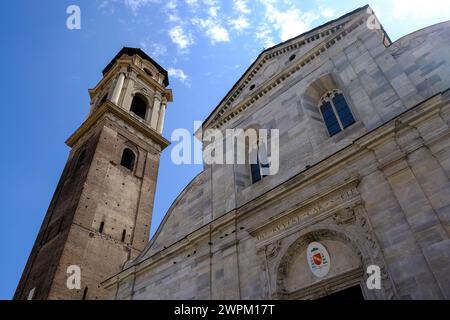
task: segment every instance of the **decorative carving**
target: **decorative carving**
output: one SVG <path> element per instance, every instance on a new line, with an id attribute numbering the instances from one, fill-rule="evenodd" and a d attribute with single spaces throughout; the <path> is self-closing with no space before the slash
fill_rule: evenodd
<path id="1" fill-rule="evenodd" d="M 335 213 L 332 218 L 323 223 L 311 226 L 309 231 L 291 244 L 284 255 L 281 259 L 276 269 L 276 283 L 275 296 L 288 294 L 286 280 L 289 273 L 289 269 L 297 255 L 311 242 L 315 241 L 319 242 L 327 239 L 339 240 L 350 245 L 358 256 L 362 264 L 363 278 L 367 277 L 365 271 L 369 265 L 376 265 L 380 267 L 382 278 L 382 290 L 375 293 L 371 293 L 382 299 L 395 299 L 397 295 L 389 275 L 387 269 L 384 259 L 381 254 L 381 250 L 373 233 L 370 223 L 366 217 L 364 208 L 361 204 L 353 208 L 348 208 Z"/>
<path id="2" fill-rule="evenodd" d="M 337 212 L 333 215 L 333 220 L 339 225 L 355 223 L 355 215 L 354 210 L 350 208 L 346 208 Z"/>
<path id="3" fill-rule="evenodd" d="M 270 244 L 266 246 L 266 255 L 269 260 L 276 258 L 281 249 L 282 242 L 283 241 L 279 240 L 274 243 Z"/>
<path id="4" fill-rule="evenodd" d="M 255 231 L 258 240 L 263 240 L 274 234 L 277 234 L 295 225 L 310 224 L 312 223 L 311 219 L 313 219 L 321 213 L 329 211 L 331 212 L 332 208 L 342 205 L 342 203 L 348 203 L 349 205 L 353 202 L 360 201 L 359 194 L 355 184 L 348 186 L 343 190 L 335 190 L 330 194 L 302 207 L 301 207 L 292 213 L 279 218 Z"/>
<path id="5" fill-rule="evenodd" d="M 376 265 L 380 267 L 383 291 L 384 295 L 382 298 L 391 300 L 396 299 L 397 295 L 395 291 L 394 287 L 387 270 L 386 264 L 382 256 L 381 252 L 382 252 L 377 240 L 374 237 L 372 228 L 369 221 L 366 217 L 365 209 L 361 205 L 354 209 L 357 213 L 357 225 L 364 238 L 358 241 L 365 241 L 360 243 L 366 243 L 370 253 L 371 254 L 362 258 L 362 260 L 366 269 L 369 265 Z"/>

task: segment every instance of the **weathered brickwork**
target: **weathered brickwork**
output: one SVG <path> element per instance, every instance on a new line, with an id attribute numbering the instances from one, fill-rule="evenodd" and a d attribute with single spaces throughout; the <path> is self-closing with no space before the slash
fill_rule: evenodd
<path id="1" fill-rule="evenodd" d="M 419 31 L 392 43 L 383 30 L 368 28 L 369 12 L 364 8 L 263 52 L 255 62 L 203 124 L 203 130 L 254 127 L 280 130 L 280 172 L 252 184 L 248 167 L 244 165 L 208 165 L 185 189 L 170 208 L 157 232 L 145 250 L 121 272 L 103 283 L 114 299 L 315 299 L 359 284 L 365 299 L 450 299 L 450 293 L 450 179 L 450 23 L 446 22 Z M 356 123 L 330 138 L 318 106 L 321 97 L 331 89 L 343 92 Z M 331 260 L 330 273 L 324 278 L 317 278 L 310 272 L 306 259 L 307 245 L 314 241 L 322 243 L 329 252 Z M 368 290 L 366 268 L 371 265 L 380 266 L 382 275 L 382 290 Z"/>

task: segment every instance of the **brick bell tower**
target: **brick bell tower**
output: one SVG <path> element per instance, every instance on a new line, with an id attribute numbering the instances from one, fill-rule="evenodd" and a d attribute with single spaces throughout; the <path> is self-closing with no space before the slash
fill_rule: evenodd
<path id="1" fill-rule="evenodd" d="M 162 136 L 165 112 L 168 102 L 172 102 L 172 91 L 166 88 L 169 84 L 167 72 L 140 49 L 123 48 L 103 71 L 103 78 L 94 89 L 90 89 L 91 105 L 90 112 L 86 120 L 66 142 L 71 149 L 69 157 L 32 250 L 13 299 L 107 299 L 110 295 L 99 285 L 102 281 L 120 271 L 125 262 L 137 256 L 144 248 L 148 242 L 160 154 L 170 143 Z M 68 273 L 68 266 L 79 266 L 81 273 L 81 289 L 67 289 L 67 280 L 74 273 Z"/>

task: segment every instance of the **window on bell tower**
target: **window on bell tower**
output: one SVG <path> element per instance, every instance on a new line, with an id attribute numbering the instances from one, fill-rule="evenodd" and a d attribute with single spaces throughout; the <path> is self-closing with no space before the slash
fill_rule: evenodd
<path id="1" fill-rule="evenodd" d="M 135 95 L 133 98 L 130 110 L 133 113 L 137 116 L 145 120 L 147 111 L 147 104 L 146 99 L 139 95 Z"/>
<path id="2" fill-rule="evenodd" d="M 121 162 L 120 165 L 130 170 L 133 170 L 134 165 L 135 161 L 135 155 L 133 151 L 127 148 L 123 151 Z"/>
<path id="3" fill-rule="evenodd" d="M 343 94 L 338 90 L 334 90 L 325 94 L 320 101 L 319 105 L 322 116 L 328 130 L 330 136 L 333 136 L 355 123 L 355 120 L 346 100 Z"/>

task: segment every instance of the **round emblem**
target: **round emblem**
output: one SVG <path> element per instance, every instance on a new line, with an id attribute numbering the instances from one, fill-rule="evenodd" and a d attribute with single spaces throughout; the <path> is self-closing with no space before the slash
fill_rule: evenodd
<path id="1" fill-rule="evenodd" d="M 330 269 L 330 258 L 328 253 L 325 247 L 321 244 L 317 242 L 313 242 L 308 245 L 307 251 L 307 259 L 310 269 L 315 276 L 320 278 L 325 277 L 328 273 Z"/>

